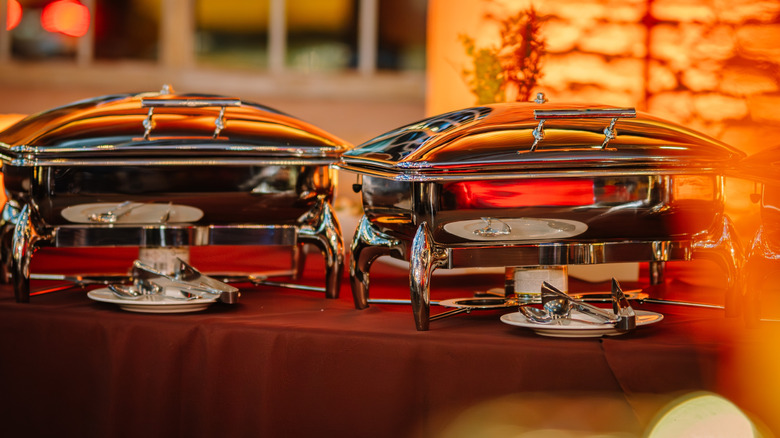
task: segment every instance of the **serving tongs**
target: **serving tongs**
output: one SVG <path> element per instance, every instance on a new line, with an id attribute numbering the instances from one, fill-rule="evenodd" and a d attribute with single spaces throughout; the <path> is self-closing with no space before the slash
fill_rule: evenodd
<path id="1" fill-rule="evenodd" d="M 612 312 L 598 307 L 571 296 L 559 290 L 547 282 L 543 282 L 541 290 L 542 305 L 544 309 L 560 318 L 568 318 L 571 308 L 596 318 L 603 323 L 613 325 L 618 331 L 627 331 L 636 328 L 636 315 L 634 311 L 616 279 L 612 278 Z"/>
<path id="2" fill-rule="evenodd" d="M 134 288 L 144 294 L 161 294 L 168 288 L 180 290 L 185 297 L 189 295 L 210 299 L 216 298 L 223 302 L 230 304 L 237 302 L 239 295 L 239 289 L 203 274 L 182 260 L 177 258 L 177 264 L 172 275 L 166 274 L 138 260 L 133 263 L 132 276 Z"/>

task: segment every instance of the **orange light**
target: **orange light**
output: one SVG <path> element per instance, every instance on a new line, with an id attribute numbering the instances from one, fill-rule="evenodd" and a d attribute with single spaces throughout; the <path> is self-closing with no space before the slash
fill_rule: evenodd
<path id="1" fill-rule="evenodd" d="M 528 180 L 495 180 L 460 182 L 445 184 L 444 191 L 454 194 L 456 208 L 463 209 L 498 208 L 513 208 L 539 206 L 576 206 L 589 205 L 594 202 L 594 184 L 592 180 L 584 179 L 530 179 Z"/>
<path id="2" fill-rule="evenodd" d="M 7 9 L 6 30 L 10 31 L 16 27 L 20 23 L 22 16 L 22 9 L 20 3 L 16 0 L 9 0 L 7 5 Z"/>
<path id="3" fill-rule="evenodd" d="M 41 23 L 44 29 L 50 32 L 58 32 L 69 36 L 78 37 L 85 35 L 89 28 L 90 20 L 89 8 L 75 0 L 58 0 L 48 4 L 43 10 L 41 17 Z"/>

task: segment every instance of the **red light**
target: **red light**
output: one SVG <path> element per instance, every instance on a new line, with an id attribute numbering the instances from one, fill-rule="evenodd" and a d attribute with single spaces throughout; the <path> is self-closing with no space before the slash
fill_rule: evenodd
<path id="1" fill-rule="evenodd" d="M 594 184 L 592 180 L 586 179 L 530 179 L 528 180 L 510 180 L 506 181 L 498 180 L 449 183 L 445 185 L 444 190 L 455 195 L 455 207 L 468 209 L 489 208 L 512 208 L 542 206 L 574 206 L 591 205 L 594 201 Z"/>
<path id="2" fill-rule="evenodd" d="M 58 32 L 69 36 L 78 37 L 85 35 L 89 28 L 90 20 L 89 8 L 75 0 L 58 0 L 48 4 L 43 10 L 41 17 L 41 23 L 44 29 L 50 32 Z"/>
<path id="3" fill-rule="evenodd" d="M 16 27 L 20 23 L 22 16 L 22 9 L 20 3 L 16 0 L 8 0 L 7 9 L 6 30 L 10 31 Z"/>

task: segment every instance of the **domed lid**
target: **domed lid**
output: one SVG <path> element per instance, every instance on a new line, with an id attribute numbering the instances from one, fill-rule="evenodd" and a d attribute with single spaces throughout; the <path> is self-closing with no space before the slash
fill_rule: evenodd
<path id="1" fill-rule="evenodd" d="M 332 163 L 349 147 L 348 143 L 312 125 L 273 109 L 234 98 L 201 94 L 175 94 L 165 89 L 159 93 L 121 94 L 104 96 L 77 102 L 26 117 L 0 132 L 0 151 L 11 158 L 14 165 L 69 165 L 98 160 L 108 163 L 119 163 L 134 160 L 148 164 L 165 163 L 169 160 L 187 160 L 191 164 L 225 162 L 250 159 L 254 162 L 292 160 L 297 163 L 314 162 Z"/>
<path id="2" fill-rule="evenodd" d="M 495 104 L 469 108 L 432 117 L 397 129 L 375 138 L 343 154 L 339 167 L 358 172 L 402 180 L 429 180 L 471 178 L 512 177 L 562 171 L 573 173 L 637 172 L 720 171 L 742 157 L 743 153 L 719 141 L 692 130 L 631 109 L 597 105 L 573 104 L 561 105 L 524 102 Z"/>

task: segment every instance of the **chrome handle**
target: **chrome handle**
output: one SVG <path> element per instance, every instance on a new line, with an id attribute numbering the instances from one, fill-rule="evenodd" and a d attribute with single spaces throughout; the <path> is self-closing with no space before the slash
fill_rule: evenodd
<path id="1" fill-rule="evenodd" d="M 212 98 L 208 97 L 186 98 L 154 98 L 148 97 L 142 99 L 142 107 L 183 108 L 230 107 L 240 107 L 242 103 L 240 99 L 236 98 Z"/>
<path id="2" fill-rule="evenodd" d="M 545 121 L 553 119 L 578 119 L 601 118 L 608 118 L 612 120 L 604 130 L 605 137 L 600 149 L 605 149 L 608 143 L 617 136 L 617 132 L 615 129 L 615 124 L 619 118 L 636 118 L 636 111 L 634 108 L 599 108 L 595 109 L 567 109 L 545 110 L 534 110 L 534 119 L 540 121 L 532 133 L 534 140 L 528 152 L 535 152 L 539 144 L 545 137 L 544 130 Z M 523 150 L 518 153 L 524 153 Z"/>
<path id="3" fill-rule="evenodd" d="M 633 108 L 604 108 L 602 109 L 568 109 L 546 110 L 534 110 L 534 116 L 536 120 L 545 119 L 571 119 L 594 118 L 636 118 L 636 110 Z"/>
<path id="4" fill-rule="evenodd" d="M 145 130 L 143 139 L 148 141 L 154 125 L 153 118 L 155 108 L 202 108 L 217 107 L 221 108 L 219 114 L 215 120 L 215 129 L 213 133 L 212 138 L 216 139 L 225 126 L 224 116 L 226 107 L 241 107 L 242 101 L 237 98 L 214 98 L 208 97 L 186 98 L 154 98 L 148 97 L 141 100 L 142 107 L 149 108 L 147 116 L 142 123 Z"/>

